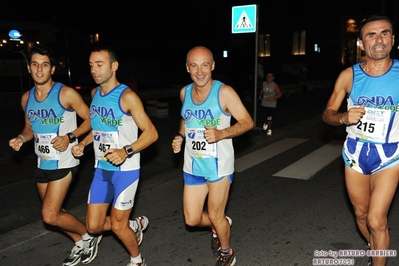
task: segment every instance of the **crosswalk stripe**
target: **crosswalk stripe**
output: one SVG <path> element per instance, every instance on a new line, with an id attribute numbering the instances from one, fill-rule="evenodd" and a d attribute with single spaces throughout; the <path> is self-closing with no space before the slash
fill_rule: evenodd
<path id="1" fill-rule="evenodd" d="M 286 138 L 282 140 L 248 154 L 236 159 L 235 162 L 235 172 L 241 172 L 260 163 L 289 149 L 306 141 L 308 139 L 290 138 Z"/>
<path id="2" fill-rule="evenodd" d="M 330 143 L 326 144 L 318 149 L 299 160 L 278 172 L 272 175 L 274 176 L 307 180 L 333 160 L 340 156 L 342 148 L 343 142 L 341 141 L 331 141 Z"/>

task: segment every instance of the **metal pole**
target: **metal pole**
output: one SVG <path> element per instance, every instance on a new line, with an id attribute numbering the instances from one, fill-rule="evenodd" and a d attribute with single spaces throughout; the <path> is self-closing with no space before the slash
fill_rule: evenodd
<path id="1" fill-rule="evenodd" d="M 257 93 L 258 67 L 258 18 L 259 10 L 258 12 L 259 6 L 260 5 L 256 5 L 256 23 L 255 28 L 256 26 L 255 35 L 255 61 L 254 80 L 254 119 L 254 127 L 256 127 L 257 121 Z"/>

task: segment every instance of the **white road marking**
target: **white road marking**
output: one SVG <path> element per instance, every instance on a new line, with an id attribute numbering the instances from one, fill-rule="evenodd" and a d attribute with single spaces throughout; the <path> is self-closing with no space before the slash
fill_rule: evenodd
<path id="1" fill-rule="evenodd" d="M 281 153 L 285 151 L 306 141 L 308 139 L 290 138 L 286 138 L 282 140 L 272 144 L 248 154 L 236 159 L 235 162 L 235 172 L 241 172 L 260 163 Z"/>
<path id="2" fill-rule="evenodd" d="M 331 142 L 323 146 L 299 160 L 278 172 L 272 175 L 274 176 L 307 180 L 324 167 L 341 155 L 343 143 L 342 141 L 331 141 Z"/>

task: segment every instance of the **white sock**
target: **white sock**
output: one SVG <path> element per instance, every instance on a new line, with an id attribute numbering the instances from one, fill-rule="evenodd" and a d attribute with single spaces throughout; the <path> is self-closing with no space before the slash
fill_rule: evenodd
<path id="1" fill-rule="evenodd" d="M 91 236 L 87 233 L 83 235 L 82 238 L 85 242 L 86 241 L 94 237 Z"/>
<path id="2" fill-rule="evenodd" d="M 80 248 L 83 248 L 83 239 L 80 240 L 76 242 L 75 243 L 76 246 Z"/>
<path id="3" fill-rule="evenodd" d="M 142 263 L 142 260 L 141 253 L 136 257 L 131 257 L 131 260 L 129 260 L 133 263 L 137 263 L 135 264 Z"/>

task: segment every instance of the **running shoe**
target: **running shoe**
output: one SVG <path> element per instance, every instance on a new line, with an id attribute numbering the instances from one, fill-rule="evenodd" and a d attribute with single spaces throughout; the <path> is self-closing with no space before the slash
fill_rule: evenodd
<path id="1" fill-rule="evenodd" d="M 129 266 L 146 266 L 147 265 L 144 258 L 142 258 L 142 263 L 135 263 L 131 262 L 128 264 L 126 265 Z"/>
<path id="2" fill-rule="evenodd" d="M 272 134 L 272 130 L 270 129 L 268 130 L 267 131 L 267 136 L 271 136 Z"/>
<path id="3" fill-rule="evenodd" d="M 70 255 L 64 260 L 62 265 L 65 266 L 73 266 L 77 265 L 81 261 L 81 257 L 83 250 L 84 249 L 77 246 L 75 244 L 71 251 Z"/>
<path id="4" fill-rule="evenodd" d="M 268 129 L 268 125 L 269 124 L 265 123 L 263 125 L 263 130 L 267 131 L 266 130 Z"/>
<path id="5" fill-rule="evenodd" d="M 138 227 L 137 231 L 135 231 L 137 239 L 137 242 L 139 246 L 140 246 L 143 240 L 143 231 L 148 227 L 149 221 L 147 217 L 145 216 L 141 216 L 136 218 L 133 220 L 137 223 Z"/>
<path id="6" fill-rule="evenodd" d="M 94 237 L 86 241 L 84 241 L 84 248 L 81 257 L 81 261 L 83 264 L 87 264 L 94 260 L 96 257 L 98 253 L 98 246 L 102 239 L 102 235 L 100 235 L 95 237 Z"/>
<path id="7" fill-rule="evenodd" d="M 215 229 L 212 229 L 211 249 L 213 253 L 217 256 L 219 255 L 219 250 L 221 249 L 221 245 Z M 232 224 L 232 219 L 230 217 L 226 216 L 226 219 L 228 220 L 230 227 Z"/>
<path id="8" fill-rule="evenodd" d="M 220 252 L 219 251 L 219 255 L 217 258 L 216 266 L 231 266 L 235 265 L 236 261 L 236 258 L 233 250 L 231 248 L 231 254 L 227 254 Z"/>

